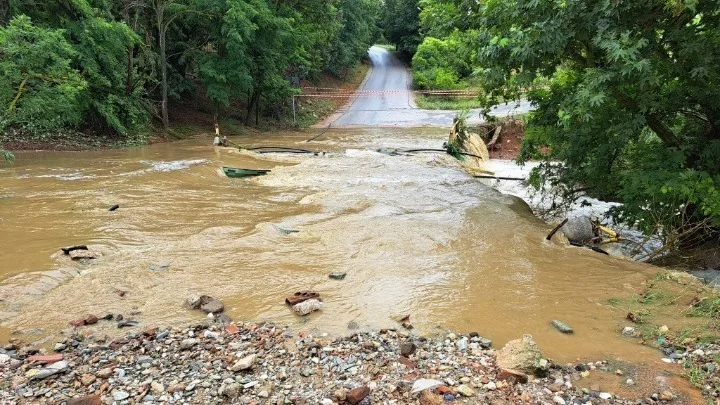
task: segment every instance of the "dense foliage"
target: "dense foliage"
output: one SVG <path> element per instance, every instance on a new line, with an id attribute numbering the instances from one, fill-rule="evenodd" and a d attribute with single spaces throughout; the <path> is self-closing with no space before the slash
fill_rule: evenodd
<path id="1" fill-rule="evenodd" d="M 502 100 L 526 97 L 539 107 L 531 117 L 521 159 L 542 159 L 546 162 L 534 177 L 536 184 L 546 180 L 565 190 L 569 198 L 581 190 L 601 198 L 625 203 L 615 213 L 617 218 L 638 226 L 648 233 L 661 233 L 670 245 L 697 245 L 700 238 L 717 237 L 716 231 L 720 225 L 720 104 L 716 103 L 720 96 L 720 2 L 705 0 L 592 1 L 588 0 L 537 1 L 470 0 L 424 1 L 423 22 L 437 21 L 441 12 L 454 17 L 452 25 L 423 26 L 446 42 L 457 31 L 464 33 L 472 32 L 474 54 L 472 64 L 480 76 L 487 95 L 484 100 L 487 106 Z M 434 65 L 442 69 L 448 61 L 440 61 Z"/>
<path id="2" fill-rule="evenodd" d="M 418 0 L 384 0 L 384 35 L 387 40 L 396 45 L 397 51 L 409 59 L 415 54 L 418 46 L 422 41 L 422 37 L 420 33 L 420 24 L 419 17 L 420 9 Z"/>
<path id="3" fill-rule="evenodd" d="M 379 34 L 380 0 L 67 0 L 40 2 L 29 0 L 9 0 L 0 9 L 0 131 L 58 132 L 75 130 L 130 136 L 155 118 L 169 127 L 173 99 L 198 94 L 207 96 L 215 105 L 216 114 L 229 109 L 242 109 L 246 120 L 256 122 L 264 115 L 278 115 L 286 112 L 289 97 L 292 92 L 291 78 L 315 78 L 324 71 L 339 75 L 356 65 Z"/>

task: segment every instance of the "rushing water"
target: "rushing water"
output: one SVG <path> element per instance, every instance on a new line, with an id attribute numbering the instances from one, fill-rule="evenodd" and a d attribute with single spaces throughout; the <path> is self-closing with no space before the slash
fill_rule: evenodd
<path id="1" fill-rule="evenodd" d="M 609 358 L 654 365 L 660 355 L 618 335 L 623 316 L 606 303 L 610 298 L 642 289 L 641 283 L 656 271 L 649 266 L 613 259 L 590 251 L 544 242 L 549 226 L 535 218 L 521 201 L 499 193 L 464 173 L 452 160 L 440 155 L 388 156 L 373 150 L 391 147 L 439 147 L 446 133 L 438 129 L 406 130 L 379 129 L 330 132 L 318 142 L 302 143 L 307 134 L 253 135 L 234 140 L 247 145 L 283 145 L 328 151 L 324 156 L 256 154 L 209 146 L 209 138 L 123 150 L 72 153 L 44 152 L 18 154 L 16 164 L 0 166 L 0 325 L 7 330 L 51 334 L 67 327 L 68 322 L 85 314 L 124 313 L 145 324 L 169 325 L 199 320 L 202 315 L 184 308 L 184 299 L 194 292 L 222 298 L 231 317 L 240 320 L 267 320 L 339 334 L 346 333 L 351 320 L 364 328 L 397 327 L 396 319 L 408 314 L 419 333 L 431 334 L 447 328 L 464 332 L 475 331 L 494 340 L 496 346 L 530 332 L 548 357 L 560 361 Z M 285 296 L 306 288 L 321 292 L 326 308 L 306 319 L 297 318 L 283 302 Z M 90 264 L 75 263 L 58 253 L 59 247 L 86 243 L 104 256 Z M 273 169 L 269 175 L 251 179 L 229 179 L 218 169 L 223 166 Z M 575 328 L 575 335 L 562 335 L 550 326 L 551 319 L 561 319 Z M 111 322 L 97 325 L 105 334 L 120 334 Z M 348 272 L 345 281 L 329 280 L 329 272 Z M 113 213 L 107 209 L 115 203 L 121 208 Z M 116 291 L 128 291 L 123 298 Z"/>

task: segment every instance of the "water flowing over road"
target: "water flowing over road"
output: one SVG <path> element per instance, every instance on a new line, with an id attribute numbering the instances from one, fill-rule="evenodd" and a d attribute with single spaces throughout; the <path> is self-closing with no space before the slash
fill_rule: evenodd
<path id="1" fill-rule="evenodd" d="M 340 111 L 317 126 L 348 127 L 365 127 L 370 126 L 393 127 L 412 127 L 425 126 L 450 127 L 457 112 L 453 111 L 443 111 L 425 110 L 417 108 L 411 92 L 412 77 L 405 64 L 389 51 L 379 47 L 372 47 L 368 53 L 373 67 L 360 88 L 364 94 L 354 98 Z M 532 108 L 528 102 L 503 104 L 493 109 L 491 114 L 498 116 L 516 115 L 528 112 Z M 474 123 L 480 122 L 480 110 L 471 110 L 469 122 Z"/>
<path id="2" fill-rule="evenodd" d="M 0 334 L 5 341 L 11 332 L 25 341 L 45 336 L 49 343 L 73 320 L 91 314 L 120 313 L 141 323 L 137 331 L 150 325 L 167 326 L 203 321 L 204 316 L 185 307 L 186 296 L 205 293 L 225 301 L 227 315 L 238 321 L 270 321 L 290 325 L 296 330 L 346 334 L 351 321 L 364 330 L 399 327 L 397 319 L 409 313 L 417 334 L 443 334 L 446 328 L 493 338 L 495 348 L 526 333 L 532 334 L 546 355 L 559 363 L 581 359 L 611 359 L 634 362 L 653 369 L 662 366 L 658 353 L 620 335 L 625 309 L 612 307 L 607 301 L 621 294 L 638 294 L 656 270 L 651 266 L 618 260 L 584 249 L 570 248 L 543 240 L 550 227 L 533 216 L 522 200 L 500 194 L 463 171 L 458 162 L 446 155 L 390 156 L 376 151 L 389 148 L 438 148 L 447 138 L 447 128 L 364 128 L 331 129 L 319 140 L 306 144 L 307 132 L 253 134 L 231 139 L 245 146 L 282 145 L 328 152 L 320 155 L 261 154 L 211 146 L 211 135 L 174 143 L 107 151 L 18 153 L 15 165 L 0 165 Z M 406 92 L 356 100 L 336 121 L 337 126 L 387 126 L 448 125 L 453 114 L 413 110 Z M 408 73 L 389 53 L 374 47 L 370 53 L 376 66 L 365 84 L 366 88 L 408 88 Z M 307 317 L 297 317 L 284 303 L 285 296 L 307 288 L 321 293 L 326 308 Z M 88 263 L 74 262 L 59 252 L 60 247 L 85 243 L 103 256 Z M 268 175 L 250 179 L 225 178 L 221 166 L 272 169 Z M 113 337 L 124 333 L 113 322 L 100 322 L 93 330 Z M 549 324 L 557 318 L 573 326 L 575 335 L 562 335 Z M 347 272 L 342 282 L 327 278 L 330 272 Z M 108 208 L 116 203 L 121 207 L 111 213 Z"/>

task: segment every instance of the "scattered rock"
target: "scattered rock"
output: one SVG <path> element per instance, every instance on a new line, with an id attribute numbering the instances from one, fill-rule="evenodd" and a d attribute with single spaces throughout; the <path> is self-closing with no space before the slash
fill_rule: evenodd
<path id="1" fill-rule="evenodd" d="M 101 399 L 99 395 L 91 395 L 78 398 L 72 398 L 67 401 L 67 405 L 102 405 Z"/>
<path id="2" fill-rule="evenodd" d="M 416 352 L 417 346 L 412 342 L 407 342 L 400 345 L 400 352 L 402 356 L 407 357 L 408 357 Z"/>
<path id="3" fill-rule="evenodd" d="M 83 374 L 80 379 L 81 383 L 85 386 L 89 386 L 93 384 L 96 380 L 96 376 L 95 376 L 91 374 Z"/>
<path id="4" fill-rule="evenodd" d="M 193 347 L 199 343 L 199 340 L 194 338 L 189 338 L 181 341 L 180 345 L 180 349 L 183 350 L 187 350 Z"/>
<path id="5" fill-rule="evenodd" d="M 64 360 L 63 354 L 54 354 L 50 355 L 32 355 L 26 360 L 31 363 L 48 364 L 52 364 Z"/>
<path id="6" fill-rule="evenodd" d="M 509 369 L 505 369 L 501 368 L 498 373 L 497 379 L 501 381 L 507 381 L 512 384 L 517 383 L 523 384 L 528 382 L 528 375 L 522 372 L 515 370 Z"/>
<path id="7" fill-rule="evenodd" d="M 115 391 L 113 394 L 113 399 L 116 401 L 122 401 L 126 399 L 130 396 L 127 392 L 119 390 L 120 391 Z"/>
<path id="8" fill-rule="evenodd" d="M 674 399 L 675 397 L 673 393 L 667 390 L 660 393 L 659 398 L 662 401 L 670 401 Z"/>
<path id="9" fill-rule="evenodd" d="M 606 400 L 608 400 L 612 399 L 613 395 L 610 393 L 604 392 L 602 392 L 598 394 L 599 398 Z"/>
<path id="10" fill-rule="evenodd" d="M 370 394 L 370 389 L 366 386 L 362 386 L 360 387 L 354 388 L 347 392 L 346 401 L 351 404 L 358 404 L 366 397 Z"/>
<path id="11" fill-rule="evenodd" d="M 429 390 L 425 390 L 420 394 L 419 401 L 420 405 L 442 405 L 445 401 L 443 396 L 436 394 Z"/>
<path id="12" fill-rule="evenodd" d="M 575 333 L 574 332 L 574 331 L 570 326 L 563 322 L 558 320 L 553 320 L 552 322 L 552 326 L 556 329 L 562 333 L 569 334 Z"/>
<path id="13" fill-rule="evenodd" d="M 241 359 L 236 361 L 230 368 L 230 370 L 235 372 L 247 370 L 253 367 L 257 356 L 254 354 L 245 357 Z"/>
<path id="14" fill-rule="evenodd" d="M 440 386 L 444 385 L 442 381 L 431 379 L 419 379 L 414 382 L 412 388 L 411 393 L 417 393 L 426 390 L 430 389 L 434 389 Z"/>
<path id="15" fill-rule="evenodd" d="M 474 390 L 468 386 L 464 384 L 462 384 L 456 388 L 457 393 L 458 393 L 465 397 L 474 397 L 476 394 Z"/>
<path id="16" fill-rule="evenodd" d="M 46 367 L 38 369 L 31 369 L 24 375 L 28 378 L 38 380 L 46 378 L 59 373 L 65 372 L 68 368 L 68 363 L 65 361 L 60 361 L 52 364 Z"/>
<path id="17" fill-rule="evenodd" d="M 499 367 L 506 370 L 515 370 L 529 373 L 537 375 L 544 375 L 549 367 L 547 360 L 543 359 L 541 353 L 531 335 L 525 334 L 523 338 L 508 342 L 502 349 L 497 352 L 496 360 Z"/>

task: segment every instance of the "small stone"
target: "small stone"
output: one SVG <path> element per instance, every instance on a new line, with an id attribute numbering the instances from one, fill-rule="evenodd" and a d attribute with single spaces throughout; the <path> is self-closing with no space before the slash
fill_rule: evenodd
<path id="1" fill-rule="evenodd" d="M 153 392 L 157 393 L 161 393 L 165 392 L 165 388 L 164 385 L 156 381 L 152 381 L 154 382 L 151 382 L 151 388 Z"/>
<path id="2" fill-rule="evenodd" d="M 124 391 L 115 391 L 113 394 L 113 399 L 116 401 L 122 401 L 130 397 L 129 393 L 128 393 Z"/>
<path id="3" fill-rule="evenodd" d="M 102 405 L 101 399 L 99 395 L 91 395 L 89 396 L 69 399 L 67 402 L 67 405 Z"/>
<path id="4" fill-rule="evenodd" d="M 705 356 L 705 352 L 704 351 L 700 349 L 697 349 L 692 352 L 692 353 L 694 356 L 703 357 Z"/>
<path id="5" fill-rule="evenodd" d="M 95 382 L 97 378 L 94 375 L 90 374 L 85 374 L 81 376 L 81 379 L 80 379 L 83 386 L 89 386 Z"/>
<path id="6" fill-rule="evenodd" d="M 342 280 L 346 277 L 347 273 L 343 272 L 334 272 L 329 275 L 329 278 L 336 280 Z"/>
<path id="7" fill-rule="evenodd" d="M 347 402 L 354 405 L 359 403 L 366 397 L 370 394 L 370 389 L 366 386 L 362 386 L 360 387 L 354 388 L 347 392 L 346 399 Z"/>
<path id="8" fill-rule="evenodd" d="M 497 387 L 496 383 L 492 381 L 491 381 L 484 385 L 486 390 L 492 391 L 496 389 Z"/>
<path id="9" fill-rule="evenodd" d="M 400 348 L 401 350 L 401 355 L 407 357 L 408 357 L 416 352 L 417 346 L 412 342 L 408 342 L 401 344 Z"/>
<path id="10" fill-rule="evenodd" d="M 216 339 L 220 336 L 219 335 L 217 332 L 213 332 L 208 330 L 205 330 L 203 336 L 206 338 L 212 339 Z"/>
<path id="11" fill-rule="evenodd" d="M 440 405 L 444 404 L 444 397 L 436 394 L 430 391 L 431 390 L 427 390 L 422 392 L 419 398 L 419 405 Z"/>
<path id="12" fill-rule="evenodd" d="M 599 393 L 599 398 L 606 400 L 612 399 L 613 395 L 610 393 L 604 392 Z"/>
<path id="13" fill-rule="evenodd" d="M 59 352 L 60 352 L 64 351 L 67 347 L 68 346 L 62 343 L 56 343 L 54 347 L 54 351 Z"/>
<path id="14" fill-rule="evenodd" d="M 334 403 L 331 399 L 327 398 L 325 398 L 321 400 L 321 405 L 333 405 Z"/>
<path id="15" fill-rule="evenodd" d="M 561 397 L 556 395 L 556 396 L 553 397 L 553 402 L 559 405 L 565 405 L 566 403 L 566 401 Z"/>
<path id="16" fill-rule="evenodd" d="M 261 390 L 257 395 L 258 397 L 263 398 L 268 398 L 269 396 L 269 392 L 266 390 Z"/>
<path id="17" fill-rule="evenodd" d="M 223 388 L 221 388 L 221 393 L 222 395 L 231 399 L 237 398 L 240 390 L 240 385 L 237 383 L 232 383 L 227 385 Z"/>
<path id="18" fill-rule="evenodd" d="M 635 383 L 633 379 L 627 379 L 625 382 L 626 385 L 631 386 L 635 385 Z"/>
<path id="19" fill-rule="evenodd" d="M 670 330 L 669 329 L 667 325 L 663 325 L 658 329 L 659 333 L 666 333 Z"/>
<path id="20" fill-rule="evenodd" d="M 247 370 L 253 367 L 257 356 L 254 354 L 245 357 L 237 361 L 230 367 L 230 371 L 234 371 L 235 372 Z"/>
<path id="21" fill-rule="evenodd" d="M 110 368 L 104 368 L 96 372 L 96 377 L 99 378 L 103 379 L 107 379 L 111 377 L 113 373 L 113 370 Z"/>
<path id="22" fill-rule="evenodd" d="M 630 326 L 625 326 L 622 331 L 622 335 L 629 336 L 634 336 L 635 334 L 635 328 L 634 328 Z"/>
<path id="23" fill-rule="evenodd" d="M 346 400 L 348 391 L 345 389 L 341 388 L 336 390 L 335 390 L 333 394 L 334 398 L 339 401 L 344 401 Z"/>
<path id="24" fill-rule="evenodd" d="M 476 395 L 474 390 L 467 385 L 463 384 L 462 384 L 456 388 L 457 393 L 458 393 L 463 396 L 468 397 L 472 397 Z"/>
<path id="25" fill-rule="evenodd" d="M 199 340 L 194 338 L 189 338 L 181 341 L 180 345 L 180 349 L 183 350 L 187 350 L 193 347 L 199 343 Z"/>
<path id="26" fill-rule="evenodd" d="M 670 401 L 674 399 L 675 397 L 673 393 L 667 390 L 660 393 L 659 398 L 662 401 Z"/>

